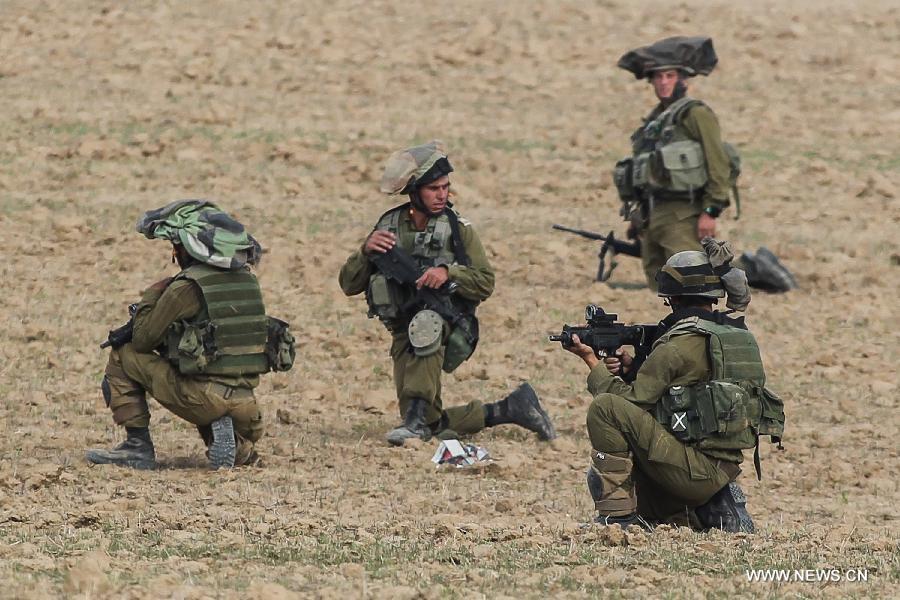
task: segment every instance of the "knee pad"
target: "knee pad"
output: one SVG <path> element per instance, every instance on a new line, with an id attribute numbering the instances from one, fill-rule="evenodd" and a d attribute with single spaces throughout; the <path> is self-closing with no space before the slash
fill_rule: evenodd
<path id="1" fill-rule="evenodd" d="M 586 473 L 587 484 L 588 490 L 592 498 L 596 502 L 602 498 L 602 489 L 603 491 L 602 481 L 599 475 L 593 466 L 589 466 Z"/>

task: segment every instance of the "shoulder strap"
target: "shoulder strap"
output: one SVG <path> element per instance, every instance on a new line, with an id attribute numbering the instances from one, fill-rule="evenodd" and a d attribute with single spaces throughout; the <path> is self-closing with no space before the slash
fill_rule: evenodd
<path id="1" fill-rule="evenodd" d="M 685 97 L 675 102 L 670 108 L 672 112 L 671 117 L 673 123 L 676 123 L 682 119 L 686 115 L 689 110 L 696 106 L 706 106 L 705 103 L 700 100 L 688 97 Z"/>
<path id="2" fill-rule="evenodd" d="M 466 266 L 470 266 L 470 260 L 462 242 L 460 231 L 459 218 L 455 211 L 452 208 L 452 204 L 448 202 L 447 206 L 444 211 L 448 218 L 451 230 L 451 239 L 452 249 L 457 262 L 461 265 Z"/>
<path id="3" fill-rule="evenodd" d="M 384 219 L 393 213 L 395 217 L 394 221 L 399 222 L 399 219 L 395 218 L 401 212 L 410 208 L 411 204 L 408 202 L 401 205 L 396 206 L 390 209 L 385 212 L 378 218 L 376 222 L 376 226 Z"/>

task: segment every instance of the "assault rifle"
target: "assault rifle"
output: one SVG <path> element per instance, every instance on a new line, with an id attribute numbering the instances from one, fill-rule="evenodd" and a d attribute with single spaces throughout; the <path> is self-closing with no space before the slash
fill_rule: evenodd
<path id="1" fill-rule="evenodd" d="M 130 318 L 125 324 L 113 330 L 109 330 L 107 340 L 100 344 L 100 348 L 103 349 L 110 347 L 116 349 L 132 341 L 134 316 L 137 309 L 138 304 L 131 304 L 128 308 Z"/>
<path id="2" fill-rule="evenodd" d="M 415 307 L 431 309 L 453 325 L 458 321 L 463 314 L 451 303 L 450 294 L 458 287 L 458 283 L 447 282 L 441 288 L 435 289 L 426 287 L 416 290 L 414 285 L 424 272 L 407 252 L 395 246 L 386 252 L 370 254 L 369 258 L 381 273 L 388 278 L 415 291 L 414 296 L 401 308 L 405 312 Z"/>
<path id="3" fill-rule="evenodd" d="M 638 258 L 641 256 L 641 240 L 635 240 L 631 242 L 616 239 L 612 230 L 606 236 L 585 230 L 576 229 L 554 224 L 553 229 L 575 234 L 586 238 L 603 242 L 598 254 L 599 262 L 597 281 L 607 281 L 618 264 L 615 260 L 615 255 L 619 253 Z M 605 268 L 607 252 L 611 252 L 609 270 Z"/>
<path id="4" fill-rule="evenodd" d="M 659 324 L 649 324 L 627 325 L 617 322 L 618 315 L 607 313 L 600 307 L 590 303 L 585 309 L 585 319 L 588 325 L 580 326 L 564 325 L 561 334 L 549 336 L 549 341 L 559 341 L 563 347 L 570 347 L 573 343 L 573 336 L 577 335 L 582 343 L 592 348 L 598 357 L 613 356 L 615 351 L 622 346 L 633 346 L 636 354 L 629 373 L 634 374 L 649 354 L 653 343 L 658 336 Z"/>

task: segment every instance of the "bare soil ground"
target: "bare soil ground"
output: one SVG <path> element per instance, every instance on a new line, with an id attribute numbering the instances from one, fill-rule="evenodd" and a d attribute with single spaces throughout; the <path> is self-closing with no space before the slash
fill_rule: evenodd
<path id="1" fill-rule="evenodd" d="M 4 243 L 0 401 L 0 578 L 4 597 L 387 597 L 891 597 L 898 590 L 898 338 L 900 146 L 900 6 L 890 0 L 843 2 L 671 2 L 635 0 L 414 3 L 389 1 L 127 2 L 5 0 L 0 6 L 0 229 Z M 743 218 L 720 220 L 723 236 L 745 251 L 767 244 L 796 272 L 802 289 L 785 296 L 755 295 L 747 317 L 763 348 L 771 384 L 787 398 L 789 421 L 784 453 L 764 447 L 762 483 L 748 470 L 742 478 L 760 533 L 749 537 L 661 528 L 651 535 L 581 525 L 593 512 L 583 481 L 587 457 L 585 367 L 544 337 L 595 301 L 632 322 L 655 322 L 666 309 L 647 290 L 594 284 L 595 247 L 551 230 L 552 222 L 621 232 L 610 168 L 627 150 L 627 136 L 653 104 L 650 89 L 613 65 L 625 49 L 673 34 L 711 34 L 721 57 L 714 75 L 694 82 L 693 92 L 712 106 L 745 160 Z M 267 377 L 258 391 L 267 417 L 263 467 L 210 474 L 195 430 L 154 403 L 153 431 L 163 469 L 149 473 L 88 466 L 83 451 L 121 440 L 97 390 L 107 356 L 96 347 L 146 285 L 173 272 L 165 243 L 145 240 L 132 230 L 139 213 L 178 198 L 213 198 L 247 224 L 268 250 L 259 272 L 271 313 L 290 320 L 303 345 L 294 371 Z M 483 340 L 474 358 L 445 380 L 447 403 L 497 400 L 524 379 L 534 384 L 553 414 L 561 438 L 545 445 L 513 428 L 496 428 L 474 438 L 499 459 L 495 467 L 475 472 L 437 472 L 429 461 L 433 443 L 391 450 L 382 435 L 397 422 L 385 332 L 366 316 L 362 298 L 344 299 L 335 281 L 339 266 L 392 201 L 376 193 L 380 167 L 392 149 L 440 136 L 451 148 L 457 207 L 475 223 L 497 271 L 497 292 L 481 309 Z M 831 569 L 868 568 L 868 583 L 748 583 L 745 568 Z M 615 278 L 621 284 L 640 284 L 640 265 L 624 257 Z"/>

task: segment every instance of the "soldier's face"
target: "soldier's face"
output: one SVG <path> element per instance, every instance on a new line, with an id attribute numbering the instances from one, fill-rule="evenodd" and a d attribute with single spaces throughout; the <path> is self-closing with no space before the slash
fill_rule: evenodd
<path id="1" fill-rule="evenodd" d="M 419 188 L 419 196 L 423 204 L 430 214 L 437 214 L 443 211 L 446 206 L 448 200 L 450 183 L 448 176 L 444 176 L 426 185 Z"/>
<path id="2" fill-rule="evenodd" d="M 679 73 L 677 69 L 666 69 L 668 70 L 657 71 L 653 72 L 650 80 L 657 98 L 661 100 L 669 98 L 673 95 L 674 90 L 679 78 Z"/>

